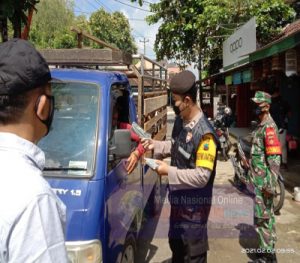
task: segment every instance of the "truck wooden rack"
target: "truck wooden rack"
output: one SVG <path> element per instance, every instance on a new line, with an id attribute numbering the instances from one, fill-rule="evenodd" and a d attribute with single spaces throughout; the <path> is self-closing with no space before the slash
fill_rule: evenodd
<path id="1" fill-rule="evenodd" d="M 97 66 L 95 67 L 104 66 L 123 65 L 127 67 L 132 64 L 132 56 L 123 52 L 119 50 L 105 49 L 41 49 L 39 51 L 46 60 L 49 65 L 60 66 Z"/>
<path id="2" fill-rule="evenodd" d="M 146 131 L 152 134 L 153 138 L 160 141 L 166 137 L 167 129 L 167 104 L 168 100 L 167 83 L 167 69 L 158 63 L 150 59 L 143 55 L 132 55 L 135 62 L 130 68 L 132 70 L 126 73 L 130 81 L 131 86 L 136 96 L 138 111 L 138 117 L 139 123 L 144 129 Z"/>

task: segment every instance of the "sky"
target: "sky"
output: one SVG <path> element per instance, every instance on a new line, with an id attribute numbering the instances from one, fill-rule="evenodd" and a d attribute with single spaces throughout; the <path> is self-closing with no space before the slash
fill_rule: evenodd
<path id="1" fill-rule="evenodd" d="M 138 53 L 144 54 L 144 43 L 140 41 L 146 40 L 146 56 L 152 59 L 155 59 L 155 53 L 153 49 L 156 34 L 158 30 L 159 24 L 149 26 L 145 20 L 146 16 L 152 13 L 142 10 L 149 10 L 149 3 L 159 2 L 159 0 L 147 0 L 141 8 L 137 3 L 133 3 L 129 0 L 74 0 L 75 5 L 74 9 L 76 15 L 86 15 L 88 18 L 91 13 L 101 8 L 103 8 L 108 12 L 120 11 L 128 18 L 132 31 L 131 31 L 138 49 Z"/>

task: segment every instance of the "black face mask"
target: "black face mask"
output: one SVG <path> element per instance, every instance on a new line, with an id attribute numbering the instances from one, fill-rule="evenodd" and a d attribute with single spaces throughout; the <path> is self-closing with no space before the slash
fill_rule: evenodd
<path id="1" fill-rule="evenodd" d="M 257 106 L 256 106 L 253 111 L 256 116 L 258 116 L 262 114 L 263 112 L 261 107 Z"/>
<path id="2" fill-rule="evenodd" d="M 173 105 L 173 109 L 176 115 L 179 115 L 180 114 L 180 110 L 178 106 Z"/>
<path id="3" fill-rule="evenodd" d="M 42 94 L 45 95 L 50 102 L 50 106 L 48 118 L 45 120 L 40 119 L 38 116 L 37 116 L 42 123 L 46 125 L 47 129 L 47 131 L 45 135 L 44 136 L 48 135 L 48 134 L 50 130 L 54 115 L 54 107 L 55 103 L 54 96 L 49 96 L 51 95 Z M 37 109 L 41 96 L 40 96 L 37 101 L 36 104 L 36 111 L 37 113 Z"/>
<path id="4" fill-rule="evenodd" d="M 174 101 L 172 102 L 173 106 L 173 109 L 176 115 L 180 115 L 179 114 L 187 109 L 187 106 L 182 110 L 179 109 L 180 105 L 185 102 L 182 101 L 184 100 L 182 100 L 179 106 L 175 106 L 175 102 Z"/>

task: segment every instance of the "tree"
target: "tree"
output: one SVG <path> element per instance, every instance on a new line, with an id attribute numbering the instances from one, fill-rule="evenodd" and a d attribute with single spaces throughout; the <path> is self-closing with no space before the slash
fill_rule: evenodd
<path id="1" fill-rule="evenodd" d="M 0 2 L 0 29 L 2 41 L 8 41 L 8 21 L 12 22 L 13 32 L 13 37 L 21 38 L 22 25 L 29 28 L 30 24 L 29 22 L 31 18 L 32 14 L 35 9 L 35 5 L 40 1 L 38 0 L 5 0 Z"/>
<path id="2" fill-rule="evenodd" d="M 106 42 L 114 45 L 120 49 L 128 53 L 132 54 L 137 52 L 137 48 L 131 35 L 131 31 L 130 26 L 128 20 L 123 13 L 119 12 L 108 13 L 102 8 L 90 15 L 89 24 L 93 35 Z"/>
<path id="3" fill-rule="evenodd" d="M 290 2 L 291 7 L 295 10 L 296 14 L 296 19 L 300 19 L 300 1 L 293 0 L 291 0 L 287 2 Z"/>
<path id="4" fill-rule="evenodd" d="M 263 45 L 274 39 L 285 25 L 294 19 L 294 10 L 282 0 L 254 0 L 250 1 L 238 0 L 208 0 L 198 1 L 186 0 L 188 1 L 176 0 L 172 1 L 166 0 L 162 0 L 158 3 L 154 4 L 150 4 L 150 10 L 155 13 L 147 18 L 148 22 L 152 24 L 162 21 L 157 34 L 155 44 L 155 49 L 158 59 L 162 59 L 165 57 L 169 59 L 174 58 L 184 64 L 194 62 L 198 63 L 199 68 L 203 67 L 211 73 L 216 72 L 217 69 L 221 68 L 222 50 L 222 42 L 239 26 L 243 24 L 252 17 L 256 15 L 257 25 L 257 38 L 259 43 Z"/>
<path id="5" fill-rule="evenodd" d="M 76 38 L 75 34 L 70 31 L 70 29 L 74 22 L 75 18 L 73 11 L 73 2 L 65 0 L 41 0 L 37 6 L 38 12 L 33 16 L 32 26 L 30 34 L 30 40 L 34 43 L 36 47 L 41 48 L 69 48 L 76 47 Z"/>

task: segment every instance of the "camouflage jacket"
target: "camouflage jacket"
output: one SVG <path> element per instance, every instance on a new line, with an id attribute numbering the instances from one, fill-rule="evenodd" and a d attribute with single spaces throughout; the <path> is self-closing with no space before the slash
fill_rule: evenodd
<path id="1" fill-rule="evenodd" d="M 254 185 L 254 186 L 271 194 L 275 194 L 275 187 L 277 178 L 279 173 L 280 165 L 281 148 L 279 139 L 277 126 L 270 115 L 268 115 L 267 119 L 260 123 L 257 128 L 254 132 L 251 151 L 250 172 L 250 179 Z"/>

